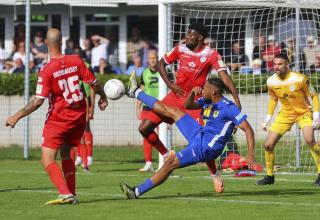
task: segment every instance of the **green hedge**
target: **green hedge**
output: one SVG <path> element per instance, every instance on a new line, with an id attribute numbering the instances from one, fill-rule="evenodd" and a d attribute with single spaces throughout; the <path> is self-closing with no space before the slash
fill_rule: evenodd
<path id="1" fill-rule="evenodd" d="M 266 83 L 267 79 L 270 75 L 266 74 L 258 75 L 247 74 L 249 75 L 239 74 L 232 74 L 232 78 L 237 89 L 240 94 L 259 94 L 267 92 Z M 12 75 L 0 73 L 0 95 L 4 95 L 8 96 L 13 95 L 24 95 L 24 74 L 12 74 Z M 125 75 L 107 74 L 109 75 L 98 75 L 96 76 L 100 83 L 103 84 L 110 79 L 115 78 L 120 80 L 126 84 L 128 82 L 129 76 Z M 320 77 L 317 76 L 319 75 L 315 73 L 310 75 L 309 76 L 312 84 L 318 92 L 319 91 L 320 83 Z M 34 94 L 36 87 L 37 74 L 30 74 L 30 95 Z"/>

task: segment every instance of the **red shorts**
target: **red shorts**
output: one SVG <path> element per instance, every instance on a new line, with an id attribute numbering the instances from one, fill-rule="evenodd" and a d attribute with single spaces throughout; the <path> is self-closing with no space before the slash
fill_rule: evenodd
<path id="1" fill-rule="evenodd" d="M 188 110 L 184 108 L 184 102 L 186 98 L 185 97 L 181 97 L 175 96 L 177 95 L 172 92 L 170 92 L 165 98 L 161 100 L 162 102 L 163 103 L 171 107 L 175 107 L 187 113 L 199 123 L 202 125 L 203 124 L 201 116 L 201 109 L 192 110 Z M 158 115 L 152 111 L 147 111 L 144 118 L 145 119 L 149 120 L 156 124 L 161 124 L 159 123 L 163 122 L 170 124 L 172 124 L 175 122 L 170 118 Z"/>
<path id="2" fill-rule="evenodd" d="M 83 135 L 85 130 L 86 123 L 85 118 L 84 120 L 80 120 L 80 122 L 75 122 L 71 124 L 69 122 L 68 124 L 51 122 L 52 121 L 47 121 L 45 125 L 43 130 L 41 146 L 50 148 L 55 149 L 60 147 L 65 144 L 69 145 L 70 146 L 78 146 Z"/>

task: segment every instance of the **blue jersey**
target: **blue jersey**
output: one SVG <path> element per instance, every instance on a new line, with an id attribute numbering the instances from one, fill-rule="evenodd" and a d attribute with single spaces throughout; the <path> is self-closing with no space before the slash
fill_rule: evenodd
<path id="1" fill-rule="evenodd" d="M 204 133 L 213 135 L 213 137 L 209 144 L 209 147 L 218 146 L 223 148 L 230 137 L 232 133 L 235 126 L 241 124 L 247 117 L 247 115 L 243 114 L 235 104 L 231 101 L 224 97 L 217 103 L 212 103 L 211 100 L 206 100 L 202 97 L 196 101 L 202 108 L 202 118 L 205 124 L 202 130 Z"/>

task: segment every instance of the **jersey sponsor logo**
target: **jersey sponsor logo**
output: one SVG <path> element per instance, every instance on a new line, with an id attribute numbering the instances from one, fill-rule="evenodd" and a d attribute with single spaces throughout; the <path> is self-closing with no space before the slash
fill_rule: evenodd
<path id="1" fill-rule="evenodd" d="M 38 81 L 36 82 L 42 82 L 43 80 L 43 78 L 42 77 L 38 77 Z"/>
<path id="2" fill-rule="evenodd" d="M 213 116 L 214 118 L 218 117 L 219 113 L 219 111 L 214 111 Z"/>
<path id="3" fill-rule="evenodd" d="M 195 63 L 191 61 L 191 62 L 188 63 L 188 65 L 192 68 L 196 67 L 195 66 Z"/>
<path id="4" fill-rule="evenodd" d="M 150 77 L 150 83 L 149 84 L 150 86 L 154 84 L 158 84 L 159 80 L 159 78 L 157 77 Z"/>
<path id="5" fill-rule="evenodd" d="M 207 59 L 207 57 L 201 57 L 200 60 L 203 64 Z"/>
<path id="6" fill-rule="evenodd" d="M 77 66 L 73 66 L 71 67 L 57 71 L 53 73 L 53 77 L 55 78 L 71 73 L 76 72 L 78 68 Z"/>
<path id="7" fill-rule="evenodd" d="M 241 112 L 235 117 L 237 121 L 238 121 L 244 117 L 246 115 Z"/>
<path id="8" fill-rule="evenodd" d="M 37 84 L 36 90 L 36 94 L 41 94 L 42 92 L 42 90 L 43 86 L 39 84 Z"/>
<path id="9" fill-rule="evenodd" d="M 291 90 L 289 91 L 295 91 L 296 88 L 295 85 L 291 85 L 289 89 Z"/>

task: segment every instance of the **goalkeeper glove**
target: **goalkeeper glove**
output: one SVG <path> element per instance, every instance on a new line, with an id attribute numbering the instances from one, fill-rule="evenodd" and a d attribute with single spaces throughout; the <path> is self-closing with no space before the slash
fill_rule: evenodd
<path id="1" fill-rule="evenodd" d="M 312 125 L 313 129 L 319 129 L 320 127 L 320 123 L 319 112 L 313 112 L 313 121 Z"/>
<path id="2" fill-rule="evenodd" d="M 263 123 L 262 124 L 262 128 L 263 130 L 267 130 L 267 127 L 271 120 L 272 116 L 273 115 L 268 114 L 265 119 Z"/>

